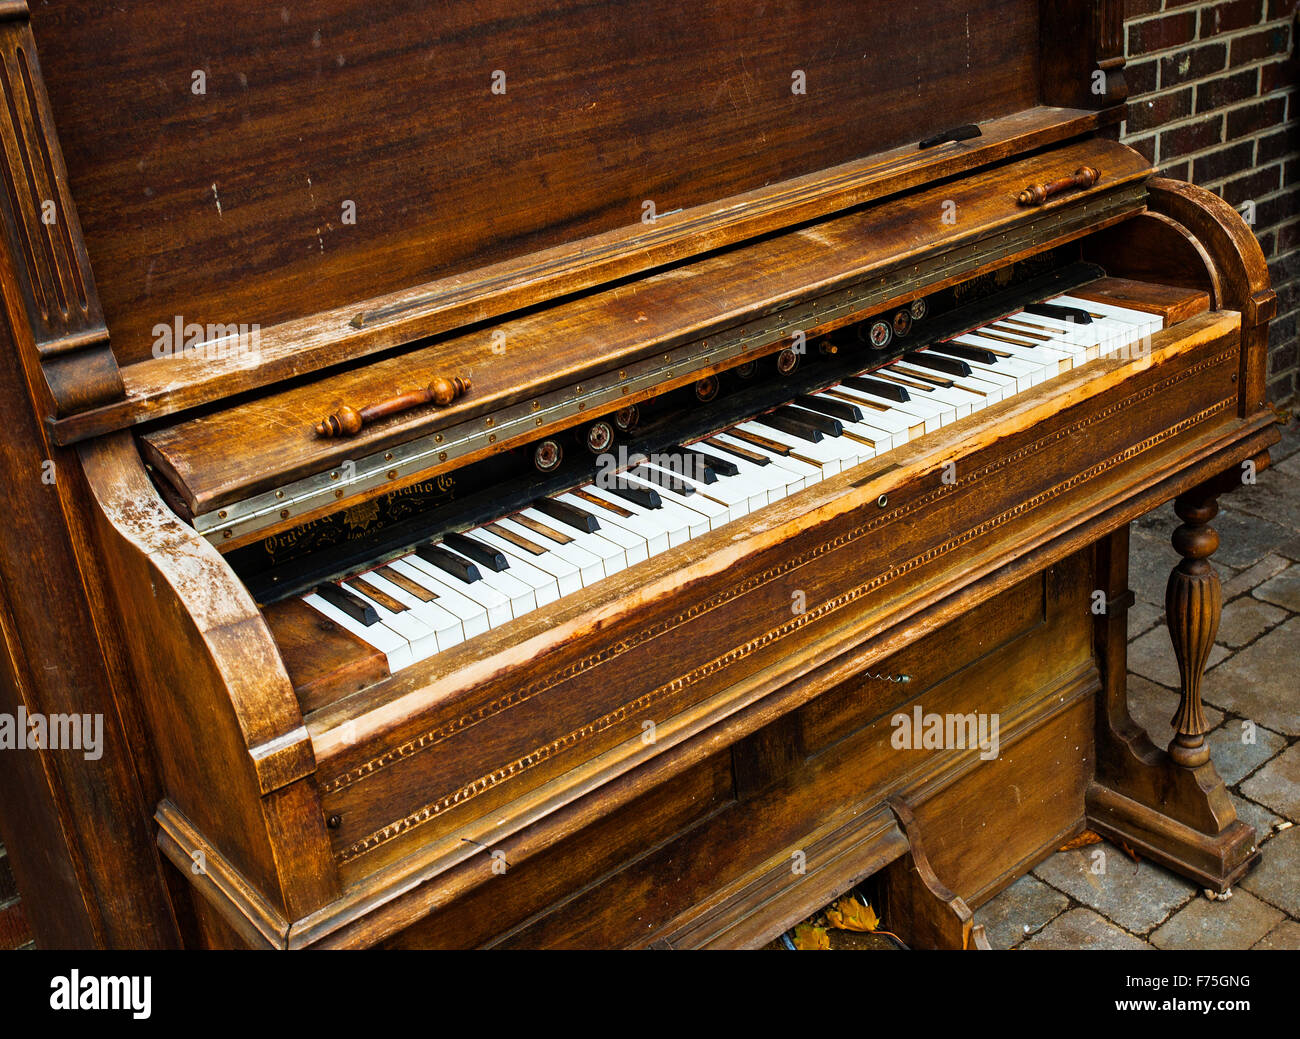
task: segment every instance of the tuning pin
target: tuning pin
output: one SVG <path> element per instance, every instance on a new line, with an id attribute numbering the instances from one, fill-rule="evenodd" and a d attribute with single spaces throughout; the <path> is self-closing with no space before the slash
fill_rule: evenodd
<path id="1" fill-rule="evenodd" d="M 708 376 L 694 383 L 694 393 L 697 400 L 702 403 L 706 403 L 716 398 L 719 391 L 719 381 L 716 376 Z"/>
<path id="2" fill-rule="evenodd" d="M 605 420 L 598 420 L 587 427 L 584 438 L 585 443 L 589 451 L 594 454 L 600 454 L 608 450 L 614 441 L 614 432 L 612 424 Z"/>
<path id="3" fill-rule="evenodd" d="M 631 432 L 639 422 L 639 407 L 634 404 L 619 410 L 614 414 L 613 421 L 615 428 L 625 433 Z"/>
<path id="4" fill-rule="evenodd" d="M 553 471 L 559 466 L 563 458 L 563 451 L 561 445 L 556 440 L 546 439 L 537 444 L 533 453 L 533 464 L 538 471 L 545 473 Z"/>

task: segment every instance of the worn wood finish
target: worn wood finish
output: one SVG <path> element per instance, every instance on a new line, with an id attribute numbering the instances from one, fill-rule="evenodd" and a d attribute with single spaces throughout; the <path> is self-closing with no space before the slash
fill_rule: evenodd
<path id="1" fill-rule="evenodd" d="M 1208 311 L 1211 307 L 1208 292 L 1189 289 L 1175 285 L 1168 285 L 1123 278 L 1104 278 L 1075 290 L 1072 294 L 1080 298 L 1110 303 L 1163 316 L 1167 327 Z"/>
<path id="2" fill-rule="evenodd" d="M 606 375 L 615 375 L 627 365 L 707 337 L 760 315 L 774 314 L 772 335 L 755 344 L 755 353 L 773 353 L 789 343 L 779 311 L 932 257 L 949 256 L 959 246 L 995 239 L 1034 218 L 1017 206 L 1014 195 L 1028 178 L 1044 169 L 1090 161 L 1107 168 L 1104 180 L 1079 196 L 1052 202 L 1045 211 L 1059 213 L 1147 177 L 1150 167 L 1138 153 L 1109 141 L 1088 140 L 868 209 L 864 209 L 697 262 L 387 359 L 143 434 L 143 451 L 195 513 L 207 512 L 276 486 L 469 420 L 486 420 L 505 407 Z M 436 368 L 472 377 L 474 390 L 445 409 L 398 415 L 344 440 L 322 441 L 313 430 L 316 411 L 331 404 L 383 398 L 394 386 L 416 380 Z M 1009 263 L 1019 254 L 1003 248 L 992 262 L 944 267 L 928 283 L 917 281 L 907 295 L 920 295 Z M 705 368 L 668 379 L 640 397 L 692 382 L 713 369 Z M 1024 252 L 1034 252 L 1079 235 L 1051 229 Z M 532 437 L 597 417 L 584 411 L 528 433 Z M 945 203 L 955 204 L 962 217 L 955 229 L 941 223 Z M 413 473 L 359 497 L 388 492 L 419 476 Z M 610 411 L 639 399 L 635 393 L 607 407 Z M 512 442 L 502 438 L 491 450 L 505 450 Z M 424 475 L 449 467 L 433 463 Z"/>

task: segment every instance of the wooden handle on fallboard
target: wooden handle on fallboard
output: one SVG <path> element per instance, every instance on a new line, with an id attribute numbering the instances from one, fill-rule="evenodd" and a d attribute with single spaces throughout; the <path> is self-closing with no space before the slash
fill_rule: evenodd
<path id="1" fill-rule="evenodd" d="M 1018 195 L 1017 200 L 1020 205 L 1029 206 L 1037 206 L 1054 196 L 1070 190 L 1088 188 L 1099 182 L 1100 174 L 1098 170 L 1089 166 L 1082 166 L 1071 176 L 1045 184 L 1030 185 Z"/>
<path id="2" fill-rule="evenodd" d="M 440 376 L 433 379 L 426 387 L 396 396 L 358 409 L 345 405 L 315 425 L 316 435 L 323 437 L 354 436 L 368 424 L 391 415 L 430 403 L 443 407 L 464 396 L 472 387 L 469 377 L 446 377 Z"/>

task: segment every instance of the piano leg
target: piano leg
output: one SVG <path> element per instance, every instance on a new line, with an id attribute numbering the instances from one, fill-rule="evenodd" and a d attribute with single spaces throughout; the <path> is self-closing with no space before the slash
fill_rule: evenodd
<path id="1" fill-rule="evenodd" d="M 1127 704 L 1127 611 L 1133 600 L 1128 588 L 1128 530 L 1124 527 L 1098 544 L 1098 574 L 1108 607 L 1095 623 L 1095 645 L 1105 692 L 1104 709 L 1097 712 L 1097 774 L 1087 796 L 1088 823 L 1099 833 L 1205 886 L 1222 892 L 1240 879 L 1258 860 L 1254 830 L 1238 819 L 1232 801 L 1210 758 L 1200 688 L 1204 667 L 1217 633 L 1221 597 L 1219 581 L 1207 559 L 1217 546 L 1217 536 L 1207 525 L 1217 512 L 1216 497 L 1227 485 L 1213 480 L 1180 495 L 1174 507 L 1183 521 L 1172 540 L 1182 558 L 1170 578 L 1167 594 L 1168 622 L 1181 675 L 1181 700 L 1173 722 L 1176 734 L 1167 752 L 1156 747 L 1129 715 Z"/>
<path id="2" fill-rule="evenodd" d="M 1183 523 L 1174 532 L 1172 542 L 1182 559 L 1171 573 L 1166 592 L 1167 622 L 1180 672 L 1180 704 L 1172 721 L 1176 734 L 1168 749 L 1173 761 L 1186 768 L 1195 768 L 1210 761 L 1210 752 L 1204 736 L 1209 730 L 1201 698 L 1201 680 L 1219 627 L 1221 612 L 1221 588 L 1219 578 L 1208 559 L 1218 546 L 1218 535 L 1208 524 L 1218 512 L 1217 495 L 1213 488 L 1203 485 L 1175 499 L 1175 511 Z"/>

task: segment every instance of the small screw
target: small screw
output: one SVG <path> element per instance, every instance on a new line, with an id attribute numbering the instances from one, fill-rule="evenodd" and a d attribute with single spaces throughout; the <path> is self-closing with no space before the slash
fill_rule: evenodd
<path id="1" fill-rule="evenodd" d="M 877 498 L 877 503 L 880 508 L 885 508 L 888 504 L 888 498 L 886 494 L 882 494 Z"/>
<path id="2" fill-rule="evenodd" d="M 341 825 L 341 816 L 337 814 L 333 814 L 328 818 L 327 823 L 328 827 L 332 829 L 338 829 Z"/>

